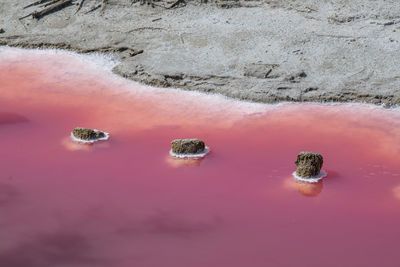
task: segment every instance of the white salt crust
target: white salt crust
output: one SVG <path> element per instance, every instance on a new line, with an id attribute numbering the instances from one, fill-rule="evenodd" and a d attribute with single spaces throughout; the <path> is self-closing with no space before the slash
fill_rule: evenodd
<path id="1" fill-rule="evenodd" d="M 76 142 L 88 144 L 92 144 L 98 141 L 102 141 L 110 139 L 109 138 L 109 133 L 103 132 L 105 135 L 106 136 L 93 140 L 85 140 L 78 138 L 73 135 L 73 132 L 71 132 L 71 139 Z M 96 132 L 102 132 L 102 131 L 94 129 L 92 129 Z"/>
<path id="2" fill-rule="evenodd" d="M 315 183 L 327 176 L 327 173 L 323 171 L 321 171 L 319 175 L 311 177 L 306 178 L 300 177 L 296 175 L 296 172 L 293 172 L 292 174 L 295 179 L 298 180 L 311 183 Z"/>
<path id="3" fill-rule="evenodd" d="M 194 154 L 178 154 L 173 152 L 172 149 L 171 149 L 169 153 L 172 157 L 181 158 L 202 158 L 206 156 L 210 151 L 209 147 L 205 147 L 205 148 L 202 152 Z"/>

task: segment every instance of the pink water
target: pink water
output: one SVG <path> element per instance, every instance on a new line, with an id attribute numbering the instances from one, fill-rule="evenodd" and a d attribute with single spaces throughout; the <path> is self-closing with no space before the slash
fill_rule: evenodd
<path id="1" fill-rule="evenodd" d="M 148 88 L 116 77 L 109 70 L 111 63 L 99 57 L 85 57 L 54 51 L 30 51 L 0 48 L 0 267 L 84 266 L 143 267 L 187 267 L 344 266 L 400 266 L 400 110 L 390 110 L 364 105 L 336 105 L 302 104 L 265 105 L 239 102 L 215 96 L 169 89 Z M 296 155 L 301 151 L 314 151 L 323 154 L 328 177 L 316 184 L 295 182 L 291 176 Z M 172 138 L 203 138 L 212 151 L 201 161 L 173 160 L 168 154 Z M 78 126 L 100 129 L 111 133 L 111 140 L 91 146 L 74 144 L 69 138 L 70 131 Z"/>

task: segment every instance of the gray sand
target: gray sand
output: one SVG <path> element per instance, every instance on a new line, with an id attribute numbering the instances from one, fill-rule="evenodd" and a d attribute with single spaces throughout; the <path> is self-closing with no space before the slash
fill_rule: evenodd
<path id="1" fill-rule="evenodd" d="M 28 47 L 52 47 L 68 49 L 83 53 L 94 52 L 113 53 L 121 58 L 121 64 L 114 68 L 114 72 L 130 79 L 155 86 L 172 87 L 218 93 L 231 97 L 260 102 L 297 101 L 356 101 L 392 106 L 400 103 L 400 0 L 300 0 L 222 1 L 203 4 L 191 0 L 185 7 L 169 10 L 135 3 L 131 5 L 130 0 L 110 0 L 104 11 L 98 10 L 85 14 L 97 1 L 86 0 L 81 10 L 76 14 L 77 5 L 73 5 L 36 21 L 30 17 L 19 22 L 18 17 L 28 14 L 38 8 L 21 9 L 35 0 L 0 0 L 0 27 L 5 30 L 0 35 L 0 45 Z"/>

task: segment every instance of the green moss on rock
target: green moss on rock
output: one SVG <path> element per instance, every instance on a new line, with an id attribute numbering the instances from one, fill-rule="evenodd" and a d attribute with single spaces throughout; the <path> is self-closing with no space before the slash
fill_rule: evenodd
<path id="1" fill-rule="evenodd" d="M 106 136 L 104 132 L 90 129 L 86 128 L 76 127 L 73 131 L 74 138 L 75 137 L 79 139 L 89 141 L 96 140 L 102 138 L 103 138 Z"/>
<path id="2" fill-rule="evenodd" d="M 176 154 L 195 154 L 203 152 L 205 149 L 205 143 L 202 141 L 198 139 L 177 139 L 172 141 L 172 152 Z"/>
<path id="3" fill-rule="evenodd" d="M 305 178 L 313 177 L 319 175 L 323 164 L 323 158 L 321 154 L 309 152 L 302 152 L 297 155 L 297 158 L 295 162 L 297 168 L 296 169 L 296 175 L 300 177 Z"/>

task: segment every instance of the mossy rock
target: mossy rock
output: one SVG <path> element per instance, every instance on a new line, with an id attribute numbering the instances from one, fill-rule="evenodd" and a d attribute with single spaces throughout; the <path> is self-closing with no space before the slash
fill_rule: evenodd
<path id="1" fill-rule="evenodd" d="M 321 154 L 309 152 L 302 152 L 297 155 L 297 158 L 295 162 L 297 168 L 296 169 L 296 175 L 303 178 L 307 178 L 314 177 L 320 174 L 320 171 L 322 167 L 323 163 L 323 158 Z"/>
<path id="2" fill-rule="evenodd" d="M 172 152 L 176 154 L 195 154 L 203 152 L 205 149 L 205 143 L 202 141 L 198 139 L 177 139 L 172 141 Z"/>
<path id="3" fill-rule="evenodd" d="M 79 139 L 87 141 L 91 141 L 106 137 L 106 135 L 104 132 L 86 128 L 85 128 L 78 127 L 73 130 L 73 136 Z"/>

